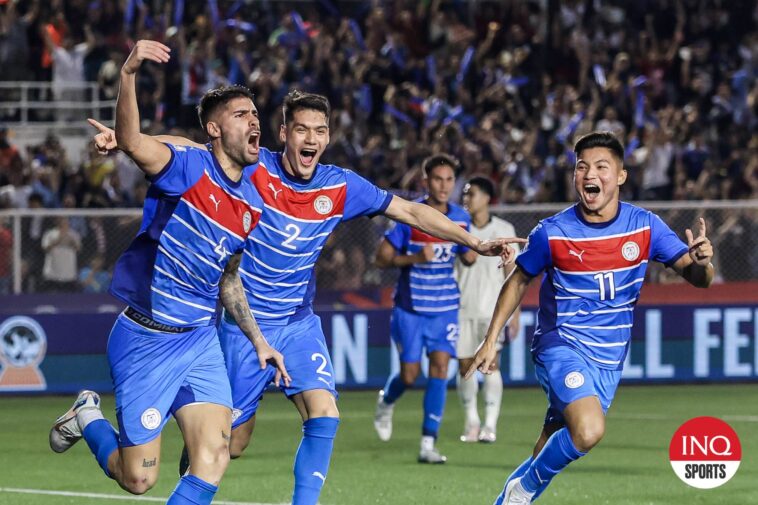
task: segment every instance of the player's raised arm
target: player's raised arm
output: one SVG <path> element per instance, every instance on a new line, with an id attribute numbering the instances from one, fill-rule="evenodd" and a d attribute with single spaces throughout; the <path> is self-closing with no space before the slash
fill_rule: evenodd
<path id="1" fill-rule="evenodd" d="M 704 218 L 699 218 L 699 231 L 696 238 L 690 229 L 685 229 L 685 234 L 687 239 L 688 253 L 681 256 L 671 267 L 688 282 L 695 287 L 706 288 L 710 286 L 714 277 L 714 268 L 711 262 L 714 254 L 713 248 L 710 241 L 706 236 L 706 224 Z"/>
<path id="2" fill-rule="evenodd" d="M 526 243 L 525 239 L 515 237 L 492 240 L 481 240 L 472 235 L 460 226 L 454 223 L 443 214 L 427 205 L 408 201 L 395 195 L 385 211 L 385 215 L 392 219 L 406 224 L 438 238 L 454 242 L 460 245 L 468 247 L 480 254 L 488 256 L 501 256 L 507 253 L 507 258 L 512 258 L 514 254 L 513 250 L 506 245 L 510 243 Z"/>
<path id="3" fill-rule="evenodd" d="M 513 271 L 501 288 L 491 321 L 484 341 L 479 348 L 469 369 L 465 371 L 465 377 L 469 379 L 477 369 L 486 374 L 491 373 L 491 368 L 497 357 L 497 341 L 506 323 L 518 308 L 532 278 L 523 270 L 517 266 Z"/>
<path id="4" fill-rule="evenodd" d="M 269 345 L 252 315 L 238 271 L 241 260 L 241 254 L 235 254 L 229 259 L 219 284 L 219 296 L 226 311 L 231 314 L 237 324 L 256 349 L 261 368 L 265 369 L 268 362 L 277 368 L 275 383 L 278 388 L 281 378 L 288 387 L 290 383 L 290 377 L 285 367 L 283 356 Z"/>
<path id="5" fill-rule="evenodd" d="M 123 66 L 120 75 L 120 85 L 116 108 L 116 118 L 115 139 L 119 148 L 127 154 L 136 162 L 140 169 L 148 175 L 156 175 L 171 161 L 171 152 L 168 147 L 155 139 L 140 133 L 140 119 L 136 94 L 136 74 L 143 61 L 147 60 L 165 64 L 169 59 L 170 48 L 156 41 L 140 40 L 134 47 Z"/>

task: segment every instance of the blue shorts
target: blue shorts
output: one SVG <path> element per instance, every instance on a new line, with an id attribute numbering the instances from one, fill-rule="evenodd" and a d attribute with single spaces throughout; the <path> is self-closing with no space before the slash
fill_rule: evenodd
<path id="1" fill-rule="evenodd" d="M 447 352 L 452 357 L 456 357 L 456 346 L 459 335 L 458 311 L 452 311 L 433 316 L 422 315 L 396 307 L 392 311 L 390 327 L 391 337 L 397 346 L 401 363 L 416 363 L 421 361 L 423 348 L 426 348 L 427 354 L 437 351 Z"/>
<path id="2" fill-rule="evenodd" d="M 122 314 L 118 318 L 109 336 L 107 351 L 115 395 L 120 447 L 142 445 L 156 438 L 172 414 L 184 405 L 201 402 L 217 404 L 231 408 L 232 404 L 231 391 L 215 326 L 200 327 L 184 333 L 167 333 L 148 329 L 134 322 Z"/>
<path id="3" fill-rule="evenodd" d="M 612 402 L 621 377 L 621 370 L 611 370 L 598 367 L 590 360 L 571 347 L 565 345 L 545 348 L 534 356 L 536 377 L 548 397 L 549 404 L 544 424 L 560 423 L 565 424 L 563 413 L 564 409 L 572 402 L 588 396 L 597 396 L 605 414 Z"/>
<path id="4" fill-rule="evenodd" d="M 337 397 L 333 367 L 321 325 L 321 319 L 312 313 L 302 319 L 284 326 L 260 325 L 261 331 L 271 346 L 283 355 L 286 367 L 292 380 L 290 386 L 286 388 L 282 382 L 281 390 L 289 397 L 307 390 L 325 389 Z M 224 317 L 219 328 L 219 336 L 225 359 L 232 391 L 233 404 L 232 427 L 235 428 L 250 419 L 255 413 L 266 389 L 275 377 L 276 369 L 270 365 L 261 370 L 257 354 L 252 344 L 235 323 Z"/>

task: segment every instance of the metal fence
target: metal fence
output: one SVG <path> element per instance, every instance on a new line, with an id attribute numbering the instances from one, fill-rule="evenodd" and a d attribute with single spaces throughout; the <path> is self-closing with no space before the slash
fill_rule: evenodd
<path id="1" fill-rule="evenodd" d="M 134 209 L 78 210 L 13 210 L 0 212 L 0 293 L 69 292 L 97 292 L 106 290 L 114 263 L 139 230 L 141 211 Z M 715 262 L 718 281 L 758 280 L 758 200 L 744 201 L 692 202 L 644 202 L 644 206 L 656 212 L 682 239 L 686 228 L 694 228 L 700 216 L 706 219 L 709 237 L 716 248 Z M 370 219 L 363 218 L 341 224 L 327 243 L 318 262 L 316 273 L 319 290 L 349 290 L 393 285 L 397 271 L 378 269 L 372 265 L 375 251 L 389 222 L 385 217 Z M 494 207 L 493 213 L 511 222 L 519 236 L 526 237 L 539 220 L 565 208 L 567 204 Z M 651 282 L 675 282 L 677 277 L 661 266 L 651 266 L 648 277 Z"/>
<path id="2" fill-rule="evenodd" d="M 16 129 L 28 127 L 36 128 L 71 127 L 88 129 L 84 120 L 89 117 L 99 120 L 112 120 L 115 116 L 115 101 L 102 98 L 98 82 L 85 82 L 59 83 L 32 81 L 0 81 L 0 117 L 3 123 Z"/>

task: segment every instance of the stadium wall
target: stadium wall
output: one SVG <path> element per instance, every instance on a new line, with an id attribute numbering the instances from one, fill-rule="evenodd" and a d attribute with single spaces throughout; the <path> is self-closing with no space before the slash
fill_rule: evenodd
<path id="1" fill-rule="evenodd" d="M 758 381 L 758 282 L 721 283 L 710 290 L 698 290 L 680 285 L 647 286 L 636 312 L 632 345 L 624 371 L 624 380 L 642 383 Z M 107 335 L 120 309 L 107 295 L 26 295 L 0 298 L 0 394 L 29 393 L 72 393 L 86 387 L 105 392 L 112 390 L 106 356 Z M 331 352 L 337 383 L 340 388 L 380 388 L 390 372 L 397 369 L 397 354 L 389 345 L 389 326 L 390 308 L 382 303 L 367 303 L 359 296 L 352 296 L 358 302 L 349 307 L 322 307 L 316 311 L 321 318 Z M 521 330 L 518 336 L 504 351 L 502 361 L 505 385 L 535 385 L 526 336 L 533 332 L 536 319 L 536 289 L 532 289 L 527 296 L 521 317 Z M 456 369 L 454 364 L 449 375 L 454 376 Z"/>

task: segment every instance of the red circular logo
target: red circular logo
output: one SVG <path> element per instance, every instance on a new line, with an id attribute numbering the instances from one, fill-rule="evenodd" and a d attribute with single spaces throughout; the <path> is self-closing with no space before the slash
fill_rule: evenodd
<path id="1" fill-rule="evenodd" d="M 672 467 L 679 478 L 688 485 L 702 489 L 714 488 L 722 485 L 731 479 L 738 470 L 742 455 L 740 442 L 736 433 L 729 424 L 718 418 L 704 416 L 691 419 L 682 424 L 672 437 L 669 448 L 669 456 Z"/>

